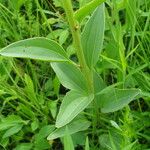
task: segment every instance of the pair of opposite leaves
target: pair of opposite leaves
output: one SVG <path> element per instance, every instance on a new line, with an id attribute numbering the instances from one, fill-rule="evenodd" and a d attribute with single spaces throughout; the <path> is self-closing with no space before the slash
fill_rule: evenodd
<path id="1" fill-rule="evenodd" d="M 87 93 L 87 88 L 86 81 L 83 75 L 80 70 L 72 61 L 68 59 L 67 55 L 64 49 L 58 44 L 55 41 L 44 38 L 30 38 L 32 39 L 23 40 L 12 44 L 2 49 L 0 52 L 1 55 L 11 57 L 27 58 L 41 60 L 46 61 L 50 61 L 52 67 L 56 73 L 60 81 L 66 88 L 71 89 L 71 91 L 66 94 L 61 105 L 59 113 L 56 120 L 56 127 L 60 128 L 67 124 L 71 121 L 92 102 L 93 99 L 100 99 L 100 105 L 102 112 L 112 112 L 120 109 L 126 105 L 132 100 L 139 94 L 139 90 L 134 89 L 132 90 L 121 90 L 117 89 L 105 90 L 101 93 L 101 80 L 98 76 L 94 80 L 96 81 L 94 86 L 95 90 L 95 94 L 91 94 Z M 99 58 L 99 54 L 102 47 L 103 40 L 104 34 L 105 19 L 104 14 L 104 3 L 97 8 L 88 21 L 85 26 L 81 36 L 81 39 L 84 52 L 84 56 L 87 64 L 89 68 L 93 68 L 97 62 Z"/>

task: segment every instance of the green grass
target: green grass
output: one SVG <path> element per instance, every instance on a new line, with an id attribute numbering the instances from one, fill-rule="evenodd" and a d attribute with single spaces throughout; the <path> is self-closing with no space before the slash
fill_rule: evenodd
<path id="1" fill-rule="evenodd" d="M 39 150 L 50 149 L 54 150 L 63 149 L 63 144 L 66 149 L 73 149 L 98 150 L 148 150 L 150 146 L 150 73 L 150 2 L 147 0 L 134 0 L 130 1 L 122 0 L 108 0 L 106 3 L 106 25 L 103 49 L 96 67 L 97 71 L 108 85 L 112 85 L 119 88 L 139 88 L 142 94 L 136 100 L 131 102 L 128 106 L 116 112 L 105 114 L 100 111 L 94 104 L 90 106 L 81 114 L 92 123 L 88 129 L 74 134 L 70 136 L 67 127 L 65 137 L 49 141 L 47 140 L 47 136 L 54 130 L 54 126 L 59 107 L 64 96 L 68 90 L 63 87 L 56 76 L 48 62 L 44 62 L 31 60 L 5 58 L 0 55 L 0 148 L 18 150 Z M 56 40 L 60 44 L 67 49 L 67 55 L 76 61 L 75 51 L 72 46 L 71 34 L 66 21 L 62 7 L 59 7 L 59 1 L 18 0 L 10 0 L 6 2 L 5 0 L 0 0 L 0 48 L 19 40 L 34 37 L 45 37 Z M 78 9 L 79 5 L 77 1 L 74 1 L 74 9 Z M 84 5 L 89 0 L 86 0 L 79 4 Z M 81 23 L 84 27 L 86 19 Z M 94 107 L 91 111 L 90 107 Z"/>

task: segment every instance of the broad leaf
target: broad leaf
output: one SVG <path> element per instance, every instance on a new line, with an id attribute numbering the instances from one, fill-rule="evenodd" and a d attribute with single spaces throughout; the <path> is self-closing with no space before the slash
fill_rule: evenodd
<path id="1" fill-rule="evenodd" d="M 10 57 L 12 57 L 27 58 L 40 60 L 47 61 L 66 61 L 68 60 L 65 52 L 61 46 L 59 45 L 54 41 L 44 38 L 40 37 L 42 38 L 32 38 L 16 42 L 12 44 L 11 44 L 4 48 L 0 51 L 0 55 Z"/>
<path id="2" fill-rule="evenodd" d="M 130 103 L 140 92 L 140 90 L 136 89 L 123 89 L 107 88 L 109 89 L 104 92 L 105 93 L 100 94 L 100 100 L 99 102 L 101 106 L 101 110 L 103 113 L 107 113 L 116 111 L 121 109 Z"/>
<path id="3" fill-rule="evenodd" d="M 60 108 L 56 121 L 56 127 L 59 128 L 67 124 L 71 121 L 82 111 L 90 104 L 94 97 L 93 94 L 89 95 L 87 95 L 81 92 L 75 91 L 72 91 L 68 92 L 64 98 L 60 107 Z"/>
<path id="4" fill-rule="evenodd" d="M 61 63 L 51 63 L 51 65 L 57 76 L 60 81 L 65 88 L 66 86 L 66 88 L 75 90 L 80 91 L 85 91 L 87 90 L 87 86 L 86 81 L 83 75 L 79 69 L 79 68 L 72 64 L 67 62 L 63 62 Z"/>
<path id="5" fill-rule="evenodd" d="M 102 48 L 103 41 L 104 35 L 105 26 L 104 11 L 104 4 L 103 4 L 99 6 L 90 18 L 86 25 L 85 25 L 84 29 L 82 33 L 82 37 L 81 37 L 83 49 L 84 50 L 84 54 L 87 64 L 90 68 L 94 66 L 97 62 L 99 57 L 100 52 Z"/>
<path id="6" fill-rule="evenodd" d="M 75 12 L 74 17 L 80 22 L 88 15 L 98 6 L 104 2 L 105 1 L 107 0 L 92 0 L 92 1 L 88 3 L 79 9 Z"/>
<path id="7" fill-rule="evenodd" d="M 91 123 L 88 121 L 84 119 L 78 118 L 80 119 L 76 119 L 71 122 L 68 124 L 67 123 L 68 131 L 70 135 L 80 131 L 86 130 L 90 125 Z M 51 140 L 61 137 L 65 136 L 66 128 L 66 126 L 59 128 L 54 131 L 49 135 L 47 139 L 50 140 Z"/>

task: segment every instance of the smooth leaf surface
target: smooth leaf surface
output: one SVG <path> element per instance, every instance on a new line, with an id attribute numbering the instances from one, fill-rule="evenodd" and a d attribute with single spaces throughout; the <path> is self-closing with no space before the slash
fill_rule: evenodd
<path id="1" fill-rule="evenodd" d="M 47 125 L 43 127 L 42 127 L 36 137 L 36 141 L 38 138 L 38 140 L 46 137 L 53 131 L 54 131 L 55 127 L 54 125 Z"/>
<path id="2" fill-rule="evenodd" d="M 60 108 L 56 121 L 56 127 L 59 128 L 67 124 L 71 121 L 82 111 L 90 104 L 94 97 L 93 94 L 89 95 L 86 95 L 81 92 L 75 91 L 72 91 L 68 92 L 64 98 L 60 107 Z"/>
<path id="3" fill-rule="evenodd" d="M 11 136 L 17 133 L 22 129 L 23 125 L 24 124 L 19 124 L 15 125 L 14 127 L 12 127 L 6 131 L 4 135 L 3 134 L 3 138 L 6 138 Z"/>
<path id="4" fill-rule="evenodd" d="M 66 61 L 68 60 L 65 52 L 62 47 L 55 42 L 55 41 L 47 39 L 48 38 L 44 38 L 40 37 L 42 38 L 32 38 L 24 40 L 19 41 L 9 45 L 1 50 L 0 53 L 0 55 L 10 57 L 12 57 L 27 58 L 40 60 L 47 61 Z"/>
<path id="5" fill-rule="evenodd" d="M 90 150 L 89 141 L 89 140 L 87 135 L 85 145 L 85 150 Z"/>
<path id="6" fill-rule="evenodd" d="M 95 94 L 98 93 L 105 88 L 106 88 L 107 85 L 106 84 L 98 73 L 94 72 L 93 74 L 94 88 L 94 92 Z"/>
<path id="7" fill-rule="evenodd" d="M 68 127 L 66 125 L 66 135 L 64 137 L 64 150 L 74 150 L 74 146 L 72 138 L 70 134 L 69 133 Z"/>
<path id="8" fill-rule="evenodd" d="M 78 68 L 74 65 L 70 63 L 66 62 L 61 62 L 63 63 L 51 63 L 51 65 L 57 76 L 63 86 L 69 89 L 80 91 L 85 91 L 87 90 L 87 86 L 86 81 L 83 75 L 79 69 L 80 68 Z"/>
<path id="9" fill-rule="evenodd" d="M 100 52 L 102 48 L 104 36 L 105 24 L 104 6 L 104 4 L 101 4 L 92 15 L 89 20 L 86 24 L 82 33 L 81 39 L 84 52 L 85 57 L 87 64 L 90 68 L 94 66 L 97 62 L 99 57 Z"/>
<path id="10" fill-rule="evenodd" d="M 88 3 L 84 6 L 75 12 L 74 17 L 80 22 L 88 15 L 98 6 L 106 0 L 92 0 L 92 1 Z"/>
<path id="11" fill-rule="evenodd" d="M 93 79 L 94 83 L 93 81 L 94 85 L 94 92 L 95 96 L 94 97 L 94 102 L 98 105 L 96 106 L 100 107 L 99 102 L 101 99 L 101 95 L 97 95 L 97 93 L 99 93 L 101 91 L 105 88 L 106 88 L 107 85 L 106 84 L 98 73 L 94 72 L 93 75 Z"/>
<path id="12" fill-rule="evenodd" d="M 99 101 L 101 106 L 101 110 L 103 113 L 107 113 L 116 111 L 121 109 L 130 103 L 140 92 L 140 90 L 136 89 L 120 89 L 110 88 L 110 89 L 105 92 L 106 93 L 100 94 L 100 101 Z"/>
<path id="13" fill-rule="evenodd" d="M 91 124 L 88 120 L 79 118 L 80 119 L 76 119 L 71 122 L 68 124 L 67 123 L 68 131 L 70 135 L 80 131 L 86 130 L 90 125 Z M 55 130 L 49 135 L 47 139 L 50 140 L 57 139 L 55 138 L 63 137 L 65 134 L 66 130 L 66 126 L 59 128 Z"/>
<path id="14" fill-rule="evenodd" d="M 55 129 L 54 125 L 45 125 L 47 126 L 43 126 L 40 130 L 39 133 L 35 135 L 34 140 L 35 138 L 34 144 L 36 148 L 34 149 L 41 150 L 49 149 L 49 147 L 50 147 L 47 139 L 45 138 Z"/>
<path id="15" fill-rule="evenodd" d="M 18 116 L 14 115 L 11 115 L 7 117 L 2 119 L 0 123 L 0 128 L 1 132 L 3 130 L 5 130 L 16 125 L 17 124 L 26 124 L 28 121 L 21 120 L 23 119 Z"/>
<path id="16" fill-rule="evenodd" d="M 33 147 L 33 143 L 22 143 L 18 145 L 17 146 L 17 147 L 13 149 L 16 150 L 31 150 Z"/>

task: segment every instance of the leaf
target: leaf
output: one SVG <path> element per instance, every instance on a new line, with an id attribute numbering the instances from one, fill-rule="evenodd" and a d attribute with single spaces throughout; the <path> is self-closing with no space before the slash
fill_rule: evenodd
<path id="1" fill-rule="evenodd" d="M 104 36 L 105 25 L 104 8 L 104 4 L 101 4 L 92 15 L 89 20 L 86 24 L 82 33 L 82 37 L 81 38 L 84 54 L 86 61 L 87 65 L 91 68 L 92 67 L 97 63 L 99 56 L 100 52 L 102 48 Z"/>
<path id="2" fill-rule="evenodd" d="M 17 146 L 17 147 L 13 149 L 16 150 L 31 150 L 33 146 L 33 143 L 22 143 L 18 145 Z"/>
<path id="3" fill-rule="evenodd" d="M 55 128 L 54 125 L 47 125 L 43 127 L 42 127 L 37 135 L 37 137 L 35 138 L 40 139 L 47 137 Z"/>
<path id="4" fill-rule="evenodd" d="M 99 107 L 99 102 L 101 99 L 101 95 L 96 94 L 98 93 L 104 89 L 105 89 L 107 85 L 105 83 L 99 74 L 95 72 L 93 72 L 93 79 L 94 83 L 93 81 L 94 85 L 94 95 L 95 93 L 94 97 L 94 101 L 98 109 L 100 106 Z"/>
<path id="5" fill-rule="evenodd" d="M 138 95 L 139 95 L 140 91 L 141 90 L 135 89 L 123 89 L 107 88 L 109 89 L 104 92 L 105 93 L 100 94 L 100 98 L 101 98 L 99 102 L 100 102 L 101 107 L 101 111 L 104 113 L 107 113 L 117 111 L 121 109 L 127 105 Z"/>
<path id="6" fill-rule="evenodd" d="M 50 146 L 47 139 L 45 138 L 55 129 L 54 125 L 47 125 L 43 127 L 42 127 L 39 132 L 39 133 L 35 135 L 34 145 L 36 148 L 34 149 L 41 150 L 49 149 Z"/>
<path id="7" fill-rule="evenodd" d="M 31 117 L 29 118 L 33 120 L 37 117 L 34 115 L 36 115 L 34 111 L 32 111 L 32 108 L 28 105 L 20 103 L 18 107 L 18 111 L 19 110 L 29 117 Z"/>
<path id="8" fill-rule="evenodd" d="M 24 80 L 26 84 L 25 88 L 25 92 L 26 92 L 28 97 L 31 102 L 37 106 L 39 106 L 39 102 L 37 98 L 36 93 L 35 91 L 33 82 L 29 75 L 25 74 Z"/>
<path id="9" fill-rule="evenodd" d="M 35 119 L 31 124 L 31 128 L 33 132 L 39 127 L 39 123 L 38 119 Z"/>
<path id="10" fill-rule="evenodd" d="M 85 148 L 85 150 L 90 150 L 89 144 L 89 140 L 87 135 L 86 139 Z"/>
<path id="11" fill-rule="evenodd" d="M 17 124 L 22 123 L 20 124 L 27 123 L 27 121 L 22 120 L 19 116 L 13 115 L 11 115 L 7 117 L 2 119 L 2 121 L 0 123 L 0 130 L 5 130 L 11 127 L 16 125 Z"/>
<path id="12" fill-rule="evenodd" d="M 64 137 L 64 150 L 74 150 L 74 146 L 73 141 L 70 134 L 69 133 L 67 126 L 66 127 L 66 135 Z"/>
<path id="13" fill-rule="evenodd" d="M 75 133 L 71 135 L 72 139 L 73 139 L 74 147 L 77 147 L 79 145 L 84 145 L 85 143 L 86 136 L 85 132 L 87 131 L 81 131 L 76 133 Z M 81 117 L 81 115 L 78 116 Z M 68 126 L 68 125 L 67 124 L 67 126 Z M 87 130 L 88 130 L 88 129 L 87 128 Z"/>
<path id="14" fill-rule="evenodd" d="M 64 87 L 68 88 L 69 89 L 80 91 L 86 91 L 87 89 L 86 81 L 81 71 L 74 65 L 70 63 L 66 62 L 61 62 L 63 63 L 51 63 L 51 65 L 57 76 L 60 81 Z"/>
<path id="15" fill-rule="evenodd" d="M 4 48 L 0 51 L 0 55 L 10 57 L 28 58 L 33 59 L 47 61 L 68 61 L 68 59 L 65 52 L 62 47 L 55 42 L 55 41 L 47 39 L 48 38 L 39 37 L 41 38 L 32 38 L 24 40 L 19 41 L 11 44 Z"/>
<path id="16" fill-rule="evenodd" d="M 81 92 L 75 91 L 72 91 L 68 92 L 64 98 L 60 107 L 60 109 L 56 119 L 56 127 L 59 128 L 67 124 L 71 121 L 82 111 L 90 104 L 94 97 L 93 94 L 87 95 L 85 95 Z"/>
<path id="17" fill-rule="evenodd" d="M 49 101 L 48 104 L 47 104 L 53 118 L 56 118 L 57 112 L 57 107 L 58 101 L 56 99 L 55 101 L 53 100 L 51 101 Z"/>
<path id="18" fill-rule="evenodd" d="M 130 150 L 134 149 L 133 146 L 138 142 L 136 141 L 132 142 L 134 143 L 130 143 L 130 144 L 125 146 L 122 150 Z"/>
<path id="19" fill-rule="evenodd" d="M 80 131 L 86 130 L 90 125 L 91 124 L 88 120 L 81 118 L 83 119 L 79 118 L 74 120 L 73 121 L 68 124 L 67 123 L 68 131 L 70 135 Z M 48 140 L 52 140 L 57 138 L 65 136 L 66 128 L 66 126 L 64 126 L 62 127 L 57 129 L 52 132 L 47 138 Z"/>
<path id="20" fill-rule="evenodd" d="M 68 30 L 65 30 L 61 32 L 59 36 L 59 41 L 60 45 L 63 45 L 66 41 L 69 35 L 69 34 Z"/>
<path id="21" fill-rule="evenodd" d="M 22 129 L 23 125 L 22 124 L 18 124 L 16 125 L 13 127 L 12 127 L 5 132 L 2 138 L 6 138 L 11 136 L 17 133 Z"/>
<path id="22" fill-rule="evenodd" d="M 80 8 L 80 9 L 75 12 L 74 17 L 80 22 L 88 15 L 98 6 L 104 2 L 106 0 L 92 0 L 92 1 L 88 3 L 84 6 Z"/>
<path id="23" fill-rule="evenodd" d="M 99 92 L 105 88 L 106 88 L 107 85 L 106 84 L 98 73 L 94 72 L 93 75 L 94 86 L 94 90 L 95 94 Z"/>

